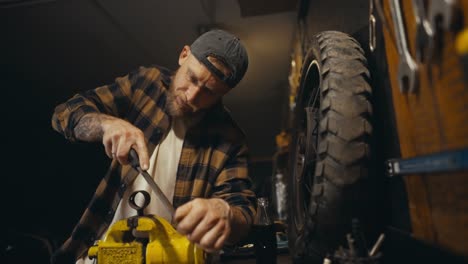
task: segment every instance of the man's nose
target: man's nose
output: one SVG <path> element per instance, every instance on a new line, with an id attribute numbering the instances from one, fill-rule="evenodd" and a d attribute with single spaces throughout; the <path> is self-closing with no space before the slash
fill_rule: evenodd
<path id="1" fill-rule="evenodd" d="M 195 102 L 200 92 L 200 88 L 198 86 L 194 85 L 190 85 L 188 89 L 186 90 L 185 94 L 188 102 L 193 103 Z"/>

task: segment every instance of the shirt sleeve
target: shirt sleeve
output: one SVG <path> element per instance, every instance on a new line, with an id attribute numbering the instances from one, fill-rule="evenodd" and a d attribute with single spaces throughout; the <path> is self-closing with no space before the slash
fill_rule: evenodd
<path id="1" fill-rule="evenodd" d="M 241 145 L 236 147 L 228 154 L 228 158 L 224 167 L 217 178 L 214 188 L 213 197 L 225 200 L 231 207 L 234 213 L 240 213 L 245 218 L 246 224 L 251 225 L 255 214 L 255 195 L 252 189 L 252 181 L 248 175 L 247 156 L 248 150 L 246 144 Z"/>
<path id="2" fill-rule="evenodd" d="M 118 117 L 123 118 L 135 101 L 135 97 L 137 89 L 145 89 L 159 72 L 155 70 L 151 71 L 149 68 L 140 67 L 139 69 L 125 76 L 116 78 L 112 84 L 105 85 L 85 92 L 74 95 L 72 98 L 56 107 L 52 117 L 52 125 L 53 129 L 62 134 L 68 140 L 73 141 L 77 140 L 74 134 L 74 129 L 82 117 L 89 113 L 101 113 Z"/>

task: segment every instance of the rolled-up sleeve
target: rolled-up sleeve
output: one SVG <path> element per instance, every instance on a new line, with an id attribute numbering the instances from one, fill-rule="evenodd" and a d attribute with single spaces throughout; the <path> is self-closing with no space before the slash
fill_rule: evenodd
<path id="1" fill-rule="evenodd" d="M 125 76 L 116 78 L 114 83 L 106 85 L 81 93 L 74 95 L 72 98 L 56 107 L 52 117 L 52 125 L 53 129 L 62 134 L 68 140 L 73 141 L 77 140 L 74 134 L 74 129 L 84 115 L 91 113 L 101 113 L 122 118 L 131 106 L 135 89 L 142 89 L 149 83 L 148 76 L 148 69 L 141 67 L 139 69 Z"/>
<path id="2" fill-rule="evenodd" d="M 224 167 L 218 176 L 214 188 L 213 197 L 220 198 L 229 203 L 235 213 L 241 213 L 248 225 L 252 224 L 255 213 L 255 195 L 252 189 L 252 181 L 248 175 L 247 156 L 248 149 L 246 145 L 242 144 L 232 149 L 228 154 L 228 159 L 227 159 Z"/>

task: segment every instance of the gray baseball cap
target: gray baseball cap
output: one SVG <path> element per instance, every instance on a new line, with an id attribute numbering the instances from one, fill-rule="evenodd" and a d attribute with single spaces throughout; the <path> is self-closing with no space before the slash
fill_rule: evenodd
<path id="1" fill-rule="evenodd" d="M 190 47 L 191 53 L 215 75 L 228 85 L 231 88 L 237 85 L 244 75 L 248 67 L 248 57 L 247 52 L 240 39 L 232 34 L 222 30 L 216 29 L 207 32 L 198 37 L 192 44 Z M 209 56 L 213 56 L 225 64 L 231 71 L 230 75 L 225 75 L 222 71 L 218 70 L 208 59 Z"/>

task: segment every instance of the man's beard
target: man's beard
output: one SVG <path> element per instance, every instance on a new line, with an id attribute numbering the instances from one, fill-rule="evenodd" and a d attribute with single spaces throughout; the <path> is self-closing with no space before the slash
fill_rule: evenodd
<path id="1" fill-rule="evenodd" d="M 175 93 L 176 89 L 174 85 L 174 82 L 171 82 L 170 86 L 167 92 L 167 104 L 166 102 L 167 110 L 168 114 L 172 117 L 183 118 L 190 118 L 194 117 L 198 115 L 198 111 L 196 112 L 188 111 L 184 111 L 183 107 L 177 103 L 177 99 L 178 95 Z"/>
<path id="2" fill-rule="evenodd" d="M 185 115 L 185 114 L 177 103 L 176 101 L 176 97 L 178 96 L 175 95 L 171 82 L 171 86 L 169 89 L 167 93 L 167 111 L 170 116 L 175 117 L 180 117 Z"/>

